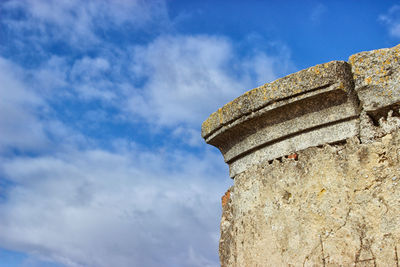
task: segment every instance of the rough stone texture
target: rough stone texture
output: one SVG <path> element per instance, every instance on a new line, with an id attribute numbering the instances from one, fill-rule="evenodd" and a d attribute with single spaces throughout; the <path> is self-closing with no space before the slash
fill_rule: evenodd
<path id="1" fill-rule="evenodd" d="M 399 55 L 400 46 L 392 48 L 359 53 L 350 57 L 349 62 L 333 61 L 298 72 L 250 91 L 212 114 L 202 125 L 202 135 L 208 143 L 219 148 L 230 168 L 230 175 L 234 180 L 234 184 L 222 198 L 223 213 L 221 221 L 220 258 L 222 266 L 399 266 L 400 230 L 400 71 Z"/>
<path id="2" fill-rule="evenodd" d="M 247 115 L 266 106 L 291 97 L 295 97 L 317 89 L 322 89 L 338 82 L 338 88 L 347 91 L 351 86 L 351 73 L 346 63 L 342 61 L 332 61 L 332 62 L 321 64 L 298 72 L 287 76 L 249 91 L 224 106 L 212 114 L 207 120 L 203 122 L 202 129 L 202 137 L 206 139 L 213 133 L 228 124 L 245 115 Z"/>
<path id="3" fill-rule="evenodd" d="M 271 160 L 308 147 L 320 145 L 327 143 L 334 143 L 345 139 L 352 136 L 356 136 L 359 131 L 359 126 L 358 119 L 351 119 L 353 120 L 340 121 L 333 124 L 327 124 L 322 127 L 316 127 L 309 130 L 296 132 L 294 135 L 287 138 L 279 139 L 268 145 L 253 151 L 237 159 L 229 164 L 230 177 L 234 177 L 238 174 L 244 171 L 256 163 L 257 163 L 267 160 Z M 284 133 L 283 127 L 276 127 L 275 130 L 279 130 L 281 134 Z M 329 119 L 329 116 L 324 117 Z"/>
<path id="4" fill-rule="evenodd" d="M 360 134 L 362 142 L 370 142 L 377 137 L 382 136 L 382 132 L 377 132 L 375 128 L 367 125 L 376 124 L 383 117 L 387 114 L 388 110 L 392 109 L 395 115 L 399 115 L 400 89 L 400 45 L 392 48 L 388 48 L 359 53 L 351 56 L 349 60 L 352 69 L 355 88 L 361 103 L 362 109 L 362 126 Z"/>
<path id="5" fill-rule="evenodd" d="M 230 198 L 223 206 L 223 214 L 221 225 L 220 257 L 222 266 L 397 266 L 400 247 L 400 132 L 394 132 L 373 143 L 360 144 L 357 137 L 349 139 L 345 145 L 326 145 L 320 148 L 314 147 L 297 153 L 297 160 L 283 157 L 283 163 L 275 159 L 271 165 L 266 162 L 255 165 L 235 177 L 234 186 L 230 190 Z"/>
<path id="6" fill-rule="evenodd" d="M 233 193 L 234 188 L 230 187 L 222 198 L 222 209 L 223 211 L 221 221 L 221 235 L 219 245 L 219 250 L 221 265 L 229 266 L 230 262 L 230 258 L 235 254 L 234 247 L 234 240 L 235 238 L 233 232 L 233 225 L 232 208 L 233 210 L 232 204 L 232 200 L 231 195 L 235 194 Z"/>
<path id="7" fill-rule="evenodd" d="M 219 148 L 230 168 L 230 177 L 234 176 L 260 160 L 269 160 L 286 155 L 299 149 L 331 142 L 337 142 L 358 134 L 359 124 L 359 116 L 358 102 L 353 89 L 353 84 L 350 66 L 346 62 L 338 61 L 334 61 L 306 69 L 255 89 L 241 96 L 214 113 L 203 123 L 202 132 L 207 142 Z M 258 153 L 250 153 L 256 149 Z"/>
<path id="8" fill-rule="evenodd" d="M 400 64 L 400 45 L 395 47 L 363 52 L 350 56 L 349 61 L 352 68 L 355 87 L 361 102 L 364 110 L 373 113 L 382 108 L 388 109 L 386 108 L 400 101 L 400 74 L 399 70 Z"/>

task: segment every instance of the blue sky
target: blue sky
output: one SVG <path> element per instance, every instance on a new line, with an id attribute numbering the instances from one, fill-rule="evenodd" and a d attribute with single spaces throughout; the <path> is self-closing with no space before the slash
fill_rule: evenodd
<path id="1" fill-rule="evenodd" d="M 250 89 L 309 66 L 334 60 L 345 60 L 356 52 L 394 46 L 400 40 L 400 1 L 213 1 L 75 0 L 2 0 L 0 7 L 0 266 L 219 266 L 218 253 L 220 198 L 232 183 L 222 157 L 216 149 L 205 144 L 200 136 L 201 122 L 222 105 Z"/>

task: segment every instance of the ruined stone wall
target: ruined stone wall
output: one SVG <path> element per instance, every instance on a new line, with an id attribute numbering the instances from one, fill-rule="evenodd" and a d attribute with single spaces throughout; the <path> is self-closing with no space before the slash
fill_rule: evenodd
<path id="1" fill-rule="evenodd" d="M 234 184 L 222 198 L 223 212 L 221 222 L 220 257 L 223 266 L 398 266 L 398 250 L 400 246 L 400 154 L 399 110 L 400 106 L 400 46 L 392 48 L 359 53 L 350 57 L 349 62 L 334 61 L 309 68 L 256 88 L 235 99 L 214 113 L 203 123 L 202 134 L 206 142 L 219 148 L 230 168 L 230 175 L 234 180 Z"/>

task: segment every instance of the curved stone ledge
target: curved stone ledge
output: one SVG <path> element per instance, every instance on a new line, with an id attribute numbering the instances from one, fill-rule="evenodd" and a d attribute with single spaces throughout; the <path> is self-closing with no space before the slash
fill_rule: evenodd
<path id="1" fill-rule="evenodd" d="M 202 137 L 210 144 L 219 148 L 230 168 L 230 174 L 232 178 L 253 164 L 257 164 L 263 161 L 275 159 L 309 147 L 338 142 L 354 136 L 360 136 L 362 142 L 368 142 L 380 135 L 375 128 L 379 120 L 384 119 L 390 109 L 394 116 L 400 116 L 400 45 L 395 47 L 359 53 L 349 57 L 349 63 L 342 61 L 334 61 L 318 65 L 292 74 L 249 91 L 224 106 L 212 114 L 202 125 Z"/>
<path id="2" fill-rule="evenodd" d="M 298 72 L 287 76 L 249 91 L 224 106 L 212 114 L 202 125 L 202 137 L 207 140 L 209 136 L 221 128 L 231 123 L 237 119 L 256 111 L 268 105 L 290 98 L 299 96 L 331 85 L 339 82 L 338 86 L 345 90 L 351 87 L 350 83 L 352 75 L 346 62 L 340 61 L 332 61 L 332 62 L 321 64 Z"/>
<path id="3" fill-rule="evenodd" d="M 318 145 L 328 142 L 337 142 L 358 134 L 358 103 L 353 89 L 352 74 L 349 66 L 346 62 L 338 61 L 333 61 L 303 70 L 248 92 L 231 102 L 215 113 L 203 124 L 202 132 L 206 142 L 219 148 L 230 167 L 230 176 L 233 177 L 244 170 L 255 162 L 274 159 L 306 147 Z"/>
<path id="4" fill-rule="evenodd" d="M 349 57 L 349 62 L 335 61 L 309 68 L 249 91 L 212 114 L 203 124 L 202 134 L 206 142 L 219 148 L 228 164 L 234 183 L 222 199 L 221 238 L 219 247 L 221 266 L 239 267 L 244 266 L 399 266 L 400 222 L 400 179 L 400 46 L 392 48 L 359 53 Z"/>

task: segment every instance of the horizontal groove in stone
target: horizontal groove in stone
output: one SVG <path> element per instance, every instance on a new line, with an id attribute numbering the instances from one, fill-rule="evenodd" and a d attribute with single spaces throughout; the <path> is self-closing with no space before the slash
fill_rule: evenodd
<path id="1" fill-rule="evenodd" d="M 348 63 L 343 61 L 334 61 L 309 68 L 287 76 L 249 91 L 225 105 L 207 119 L 202 126 L 202 135 L 206 142 L 219 148 L 230 168 L 231 177 L 245 170 L 247 165 L 256 164 L 264 160 L 271 160 L 308 147 L 338 142 L 357 135 L 362 142 L 372 142 L 375 137 L 381 135 L 376 128 L 382 118 L 384 121 L 389 111 L 392 116 L 400 116 L 400 44 L 396 47 L 358 53 L 350 57 Z M 392 127 L 388 122 L 384 129 Z"/>
<path id="2" fill-rule="evenodd" d="M 332 91 L 342 91 L 342 95 L 347 91 L 342 88 L 338 88 L 338 84 L 327 84 L 327 85 L 316 88 L 300 94 L 298 94 L 293 97 L 287 97 L 263 107 L 257 110 L 250 113 L 246 114 L 239 118 L 228 124 L 223 126 L 215 131 L 207 137 L 205 137 L 206 142 L 212 145 L 215 145 L 213 140 L 215 137 L 223 135 L 227 131 L 235 131 L 235 127 L 239 125 L 243 125 L 245 121 L 254 119 L 254 118 L 262 116 L 262 114 L 266 113 L 272 110 L 280 108 L 285 106 L 290 105 L 295 102 L 301 101 L 304 99 L 306 99 Z"/>
<path id="3" fill-rule="evenodd" d="M 241 117 L 256 111 L 266 106 L 274 104 L 275 102 L 299 96 L 303 94 L 314 90 L 318 90 L 328 86 L 333 83 L 339 81 L 343 82 L 343 87 L 347 89 L 346 80 L 347 82 L 348 67 L 347 63 L 342 61 L 334 61 L 322 64 L 291 74 L 275 81 L 256 88 L 247 92 L 224 106 L 212 114 L 202 125 L 202 136 L 206 139 L 220 128 L 229 124 Z"/>
<path id="4" fill-rule="evenodd" d="M 350 121 L 354 121 L 352 120 L 358 119 L 358 115 L 346 118 L 335 121 L 329 122 L 324 124 L 318 125 L 296 132 L 283 136 L 254 147 L 241 154 L 239 154 L 228 161 L 226 163 L 230 164 L 235 161 L 251 153 L 264 147 L 266 147 L 285 140 L 285 139 L 289 139 L 294 137 L 320 129 L 345 122 Z M 286 156 L 289 152 L 296 152 L 294 151 L 290 151 L 284 152 L 282 151 L 281 155 L 276 157 Z M 274 158 L 266 158 L 266 160 L 271 160 Z M 343 140 L 336 140 L 338 141 L 333 141 L 335 142 L 339 142 Z"/>
<path id="5" fill-rule="evenodd" d="M 310 147 L 340 142 L 347 139 L 358 135 L 359 129 L 359 117 L 339 121 L 335 123 L 312 129 L 275 142 L 266 146 L 255 149 L 239 158 L 229 163 L 229 169 L 230 177 L 233 178 L 238 174 L 244 171 L 248 168 L 254 165 L 281 157 L 297 151 L 303 150 Z M 335 132 L 335 136 L 331 134 Z"/>

